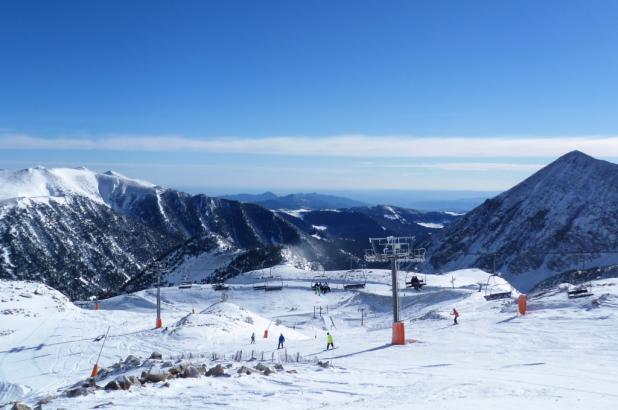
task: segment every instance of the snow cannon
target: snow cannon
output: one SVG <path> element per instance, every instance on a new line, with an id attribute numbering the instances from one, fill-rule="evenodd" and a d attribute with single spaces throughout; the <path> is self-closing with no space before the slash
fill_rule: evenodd
<path id="1" fill-rule="evenodd" d="M 520 294 L 518 298 L 518 310 L 520 314 L 521 315 L 525 315 L 527 310 L 527 295 L 525 294 Z"/>

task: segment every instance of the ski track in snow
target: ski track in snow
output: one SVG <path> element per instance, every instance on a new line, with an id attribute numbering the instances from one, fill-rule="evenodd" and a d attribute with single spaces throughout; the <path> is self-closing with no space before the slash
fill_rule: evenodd
<path id="1" fill-rule="evenodd" d="M 207 353 L 232 354 L 239 350 L 273 353 L 279 333 L 284 333 L 289 354 L 299 353 L 308 360 L 330 360 L 333 367 L 323 369 L 312 363 L 284 363 L 284 368 L 296 370 L 298 374 L 278 373 L 267 377 L 260 375 L 224 378 L 174 379 L 166 389 L 154 384 L 128 391 L 104 392 L 77 398 L 56 398 L 50 408 L 88 409 L 111 402 L 108 408 L 136 409 L 209 408 L 224 406 L 239 409 L 401 408 L 430 409 L 518 409 L 524 404 L 530 408 L 570 409 L 574 408 L 613 409 L 618 398 L 618 353 L 616 347 L 618 279 L 599 280 L 593 284 L 594 297 L 569 301 L 563 292 L 556 291 L 529 298 L 529 314 L 521 318 L 513 301 L 485 301 L 476 284 L 488 275 L 479 270 L 464 270 L 441 276 L 427 275 L 428 287 L 421 291 L 401 290 L 401 315 L 406 324 L 407 346 L 390 346 L 391 301 L 388 271 L 367 271 L 367 287 L 360 291 L 342 291 L 342 284 L 347 272 L 326 272 L 335 291 L 320 297 L 308 289 L 315 273 L 283 266 L 272 269 L 286 281 L 282 292 L 253 291 L 252 284 L 259 271 L 231 279 L 227 302 L 220 303 L 222 294 L 203 284 L 188 289 L 162 288 L 164 331 L 153 329 L 155 292 L 148 290 L 104 300 L 99 311 L 77 308 L 50 290 L 36 296 L 37 283 L 0 281 L 0 311 L 10 310 L 14 313 L 2 315 L 2 327 L 16 332 L 0 336 L 0 404 L 19 398 L 31 404 L 88 377 L 103 341 L 93 341 L 112 326 L 99 364 L 107 367 L 131 354 L 146 358 L 156 349 L 166 356 Z M 325 351 L 326 331 L 333 333 L 336 350 Z M 459 326 L 453 326 L 449 312 L 455 306 L 461 313 Z M 313 317 L 313 307 L 323 306 L 322 316 Z M 256 345 L 248 344 L 251 331 L 257 333 Z M 360 327 L 360 307 L 365 309 L 364 327 Z M 598 306 L 592 304 L 593 298 L 603 295 Z M 260 338 L 267 327 L 271 338 Z"/>

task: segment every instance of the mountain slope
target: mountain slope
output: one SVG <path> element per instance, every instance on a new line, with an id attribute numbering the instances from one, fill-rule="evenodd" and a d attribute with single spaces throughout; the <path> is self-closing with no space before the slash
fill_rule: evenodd
<path id="1" fill-rule="evenodd" d="M 575 150 L 563 156 L 511 189 L 485 202 L 436 235 L 429 250 L 430 259 L 427 267 L 436 270 L 447 270 L 467 266 L 477 266 L 491 271 L 495 254 L 496 268 L 509 277 L 510 281 L 523 290 L 529 289 L 547 277 L 580 267 L 605 266 L 618 261 L 618 254 L 602 252 L 618 250 L 618 219 L 615 214 L 618 201 L 618 165 L 592 158 Z M 572 254 L 579 252 L 593 252 L 583 256 Z"/>
<path id="2" fill-rule="evenodd" d="M 231 195 L 223 196 L 222 198 L 235 200 L 257 204 L 267 208 L 275 210 L 280 209 L 286 209 L 290 210 L 301 209 L 317 210 L 324 209 L 351 208 L 354 207 L 365 206 L 365 203 L 344 197 L 314 193 L 298 193 L 282 196 L 278 196 L 270 192 L 264 192 L 266 193 L 254 195 L 246 194 Z"/>

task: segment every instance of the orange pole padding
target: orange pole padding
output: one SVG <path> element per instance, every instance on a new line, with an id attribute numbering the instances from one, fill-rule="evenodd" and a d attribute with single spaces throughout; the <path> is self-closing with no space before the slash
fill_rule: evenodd
<path id="1" fill-rule="evenodd" d="M 100 306 L 98 302 L 95 302 L 95 310 L 99 310 L 100 308 Z"/>
<path id="2" fill-rule="evenodd" d="M 94 366 L 91 373 L 91 377 L 94 378 L 98 375 L 99 371 L 99 367 L 97 362 Z"/>
<path id="3" fill-rule="evenodd" d="M 162 328 L 162 320 L 159 318 L 157 318 L 156 322 L 156 326 L 157 330 L 158 328 Z"/>
<path id="4" fill-rule="evenodd" d="M 266 330 L 264 330 L 263 338 L 267 339 L 268 337 L 269 332 L 267 328 Z"/>
<path id="5" fill-rule="evenodd" d="M 527 295 L 523 294 L 520 294 L 518 298 L 518 308 L 519 312 L 521 315 L 525 315 L 527 311 Z"/>
<path id="6" fill-rule="evenodd" d="M 400 321 L 401 322 L 394 322 L 392 326 L 392 344 L 395 345 L 404 345 L 406 344 L 405 335 L 405 330 L 404 323 Z"/>

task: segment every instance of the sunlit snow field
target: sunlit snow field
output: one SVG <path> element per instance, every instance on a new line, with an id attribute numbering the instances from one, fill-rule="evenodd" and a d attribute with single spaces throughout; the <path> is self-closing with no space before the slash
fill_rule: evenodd
<path id="1" fill-rule="evenodd" d="M 151 289 L 102 301 L 100 311 L 91 306 L 77 307 L 55 291 L 35 283 L 0 281 L 0 405 L 19 399 L 32 404 L 49 395 L 59 395 L 43 408 L 89 409 L 99 405 L 121 409 L 216 408 L 252 409 L 377 408 L 454 409 L 513 409 L 522 407 L 556 409 L 614 409 L 618 400 L 618 278 L 592 282 L 594 296 L 570 301 L 563 288 L 530 297 L 528 315 L 519 317 L 514 299 L 486 302 L 478 284 L 487 282 L 487 274 L 478 270 L 463 270 L 439 276 L 420 274 L 429 283 L 422 291 L 401 290 L 401 316 L 405 321 L 407 346 L 390 346 L 392 314 L 390 272 L 382 270 L 367 271 L 365 290 L 343 291 L 344 280 L 364 280 L 362 273 L 326 272 L 334 292 L 318 296 L 308 288 L 319 273 L 279 265 L 271 273 L 284 290 L 269 292 L 252 290 L 258 278 L 271 275 L 269 271 L 247 273 L 231 281 L 228 292 L 215 292 L 210 285 L 194 285 L 191 289 L 162 288 L 163 329 L 155 329 L 156 290 Z M 278 334 L 285 334 L 287 355 L 303 359 L 298 363 L 283 363 L 284 368 L 298 373 L 237 375 L 235 369 L 244 363 L 233 363 L 229 378 L 170 379 L 168 388 L 155 383 L 125 391 L 103 392 L 76 398 L 62 397 L 62 390 L 88 377 L 103 342 L 94 340 L 110 327 L 110 333 L 99 362 L 105 368 L 133 354 L 145 359 L 158 350 L 167 358 L 207 356 L 194 360 L 212 366 L 212 354 L 231 355 L 241 351 L 279 360 L 279 352 L 275 352 Z M 326 330 L 333 334 L 336 350 L 326 352 Z M 455 307 L 461 314 L 459 326 L 453 326 L 450 312 Z M 316 361 L 330 361 L 333 367 L 321 368 Z M 511 288 L 501 280 L 495 290 Z M 256 345 L 249 344 L 252 331 L 257 335 Z M 268 327 L 269 339 L 261 337 Z M 360 308 L 365 312 L 363 327 Z M 402 271 L 401 284 L 407 275 Z"/>

